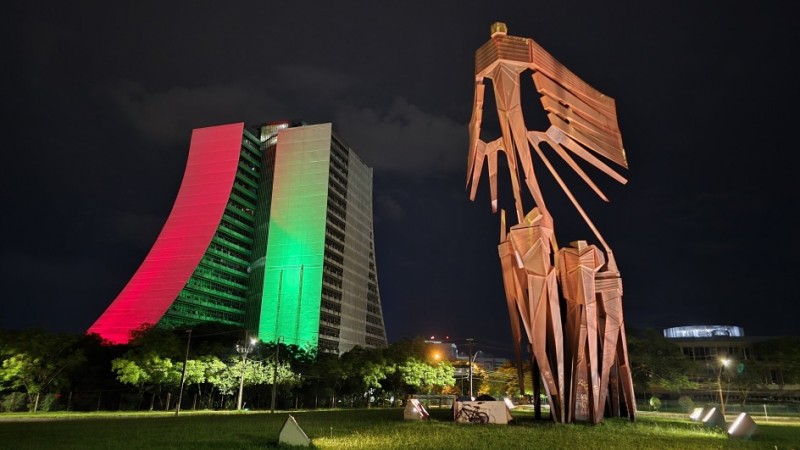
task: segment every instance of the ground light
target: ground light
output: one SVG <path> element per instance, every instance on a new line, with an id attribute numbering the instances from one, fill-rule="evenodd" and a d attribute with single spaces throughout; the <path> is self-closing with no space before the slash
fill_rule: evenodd
<path id="1" fill-rule="evenodd" d="M 279 434 L 279 443 L 289 446 L 297 446 L 308 447 L 311 445 L 311 441 L 307 435 L 298 424 L 293 416 L 289 415 Z"/>
<path id="2" fill-rule="evenodd" d="M 742 412 L 728 429 L 727 433 L 730 438 L 748 439 L 757 432 L 757 425 L 750 415 L 744 412 Z"/>
<path id="3" fill-rule="evenodd" d="M 716 427 L 720 428 L 724 430 L 725 428 L 725 418 L 719 410 L 718 408 L 714 407 L 709 410 L 702 419 L 702 423 L 707 427 L 711 428 Z"/>
<path id="4" fill-rule="evenodd" d="M 703 416 L 704 408 L 702 407 L 697 407 L 699 408 L 694 408 L 693 412 L 689 416 L 692 421 L 700 421 Z"/>

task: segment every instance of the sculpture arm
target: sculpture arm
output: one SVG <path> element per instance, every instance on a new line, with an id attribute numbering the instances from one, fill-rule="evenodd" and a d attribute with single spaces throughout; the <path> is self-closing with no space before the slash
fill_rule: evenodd
<path id="1" fill-rule="evenodd" d="M 476 78 L 472 116 L 469 125 L 469 148 L 468 157 L 467 186 L 472 182 L 474 191 L 482 166 L 482 162 L 483 156 L 481 151 L 480 130 L 482 119 L 482 115 L 485 86 L 482 78 Z"/>

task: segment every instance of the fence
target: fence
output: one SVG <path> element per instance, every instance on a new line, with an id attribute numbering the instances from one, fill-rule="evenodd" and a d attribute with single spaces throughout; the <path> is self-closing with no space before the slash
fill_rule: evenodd
<path id="1" fill-rule="evenodd" d="M 725 407 L 726 415 L 736 415 L 742 412 L 746 412 L 751 415 L 769 416 L 796 416 L 800 415 L 800 402 L 793 403 L 749 403 L 743 405 L 739 403 L 725 403 Z M 695 407 L 720 407 L 719 402 L 692 402 L 691 404 L 674 400 L 662 400 L 657 409 L 650 405 L 649 401 L 641 400 L 637 400 L 637 409 L 640 411 L 654 411 L 687 414 Z"/>

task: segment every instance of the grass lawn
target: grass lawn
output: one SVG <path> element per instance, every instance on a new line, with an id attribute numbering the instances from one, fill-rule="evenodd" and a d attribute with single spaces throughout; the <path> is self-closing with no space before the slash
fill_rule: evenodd
<path id="1" fill-rule="evenodd" d="M 528 414 L 516 414 L 514 423 L 506 425 L 454 424 L 448 410 L 431 410 L 432 420 L 423 422 L 403 421 L 402 409 L 349 410 L 292 412 L 317 449 L 492 449 L 755 449 L 800 450 L 800 419 L 771 420 L 767 422 L 757 417 L 760 433 L 749 441 L 728 439 L 723 432 L 710 430 L 679 415 L 643 414 L 635 423 L 611 418 L 596 426 L 580 424 L 558 425 L 547 422 L 535 422 Z M 178 418 L 172 413 L 84 413 L 0 414 L 0 449 L 251 449 L 278 448 L 278 435 L 288 413 L 245 412 L 241 413 L 183 412 Z"/>

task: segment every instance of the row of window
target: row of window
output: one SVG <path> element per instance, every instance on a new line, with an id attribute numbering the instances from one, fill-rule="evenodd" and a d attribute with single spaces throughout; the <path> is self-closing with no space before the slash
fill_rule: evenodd
<path id="1" fill-rule="evenodd" d="M 711 360 L 729 356 L 746 360 L 752 359 L 752 356 L 748 347 L 734 347 L 730 346 L 726 347 L 721 347 L 682 347 L 683 354 L 694 360 Z"/>
<path id="2" fill-rule="evenodd" d="M 327 272 L 333 275 L 337 276 L 341 278 L 343 275 L 343 268 L 328 261 L 325 261 L 323 265 L 323 271 Z"/>
<path id="3" fill-rule="evenodd" d="M 339 329 L 332 327 L 326 325 L 320 324 L 319 328 L 319 332 L 320 336 L 328 336 L 332 337 L 339 338 Z"/>
<path id="4" fill-rule="evenodd" d="M 342 220 L 342 221 L 346 221 L 346 210 L 340 206 L 336 204 L 328 197 L 327 207 L 329 213 L 332 212 Z"/>
<path id="5" fill-rule="evenodd" d="M 331 286 L 341 289 L 342 287 L 342 283 L 341 279 L 334 277 L 328 275 L 323 273 L 323 283 L 326 283 Z"/>
<path id="6" fill-rule="evenodd" d="M 379 316 L 375 316 L 371 314 L 367 314 L 366 317 L 366 321 L 369 323 L 382 327 L 383 323 L 380 317 Z"/>
<path id="7" fill-rule="evenodd" d="M 322 296 L 325 297 L 341 302 L 342 298 L 342 294 L 341 292 L 327 286 L 322 285 Z"/>
<path id="8" fill-rule="evenodd" d="M 385 340 L 371 336 L 365 336 L 365 344 L 372 347 L 384 347 L 386 344 Z"/>
<path id="9" fill-rule="evenodd" d="M 326 235 L 330 236 L 336 239 L 341 242 L 345 242 L 345 234 L 341 231 L 336 228 L 332 227 L 326 227 Z"/>
<path id="10" fill-rule="evenodd" d="M 330 184 L 334 186 L 335 188 L 339 188 L 340 192 L 347 192 L 347 179 L 343 177 L 333 170 L 329 171 L 330 179 Z M 339 187 L 334 185 L 338 183 Z"/>
<path id="11" fill-rule="evenodd" d="M 326 237 L 325 240 L 325 247 L 331 249 L 338 251 L 338 252 L 343 254 L 344 252 L 344 245 L 328 237 Z"/>
<path id="12" fill-rule="evenodd" d="M 329 324 L 333 326 L 339 326 L 341 323 L 341 317 L 339 316 L 322 311 L 320 314 L 320 321 Z"/>
<path id="13" fill-rule="evenodd" d="M 320 352 L 327 353 L 338 353 L 338 342 L 328 339 L 319 336 L 318 341 L 318 347 Z"/>
<path id="14" fill-rule="evenodd" d="M 206 253 L 201 261 L 201 264 L 206 264 L 212 267 L 223 270 L 228 270 L 233 273 L 244 275 L 247 271 L 247 265 L 237 263 L 233 261 L 227 260 L 221 256 L 210 253 Z"/>
<path id="15" fill-rule="evenodd" d="M 366 333 L 378 336 L 382 336 L 384 335 L 383 330 L 384 329 L 380 327 L 376 327 L 368 324 L 366 327 Z"/>
<path id="16" fill-rule="evenodd" d="M 339 264 L 343 264 L 344 259 L 342 255 L 341 254 L 337 254 L 331 251 L 328 251 L 324 252 L 324 257 L 325 261 L 331 261 Z"/>
<path id="17" fill-rule="evenodd" d="M 341 313 L 341 304 L 324 298 L 321 301 L 321 307 L 330 311 L 334 311 L 336 313 Z"/>
<path id="18" fill-rule="evenodd" d="M 246 277 L 241 274 L 236 275 L 220 270 L 214 270 L 201 263 L 195 270 L 194 274 L 204 278 L 218 281 L 222 281 L 234 284 L 237 287 L 246 288 Z"/>
<path id="19" fill-rule="evenodd" d="M 237 223 L 230 220 L 230 216 L 227 214 L 225 214 L 221 223 L 220 228 L 231 236 L 236 237 L 240 239 L 244 239 L 248 244 L 252 243 L 253 238 L 253 234 L 252 230 L 247 230 L 242 227 Z"/>
<path id="20" fill-rule="evenodd" d="M 330 210 L 327 213 L 327 222 L 335 226 L 344 233 L 346 229 L 345 221 L 337 216 L 332 214 Z"/>
<path id="21" fill-rule="evenodd" d="M 232 245 L 237 249 L 249 252 L 251 244 L 240 239 L 231 234 L 226 232 L 227 231 L 223 229 L 219 228 L 215 236 L 216 239 L 223 241 Z"/>
<path id="22" fill-rule="evenodd" d="M 243 253 L 231 248 L 228 246 L 212 241 L 209 246 L 209 250 L 215 250 L 215 251 L 238 259 L 246 263 L 249 259 L 249 256 Z"/>
<path id="23" fill-rule="evenodd" d="M 243 314 L 238 314 L 226 312 L 214 309 L 199 308 L 189 305 L 183 305 L 175 303 L 170 309 L 170 312 L 177 315 L 181 315 L 185 317 L 203 319 L 209 319 L 213 321 L 224 321 L 230 323 L 243 323 Z"/>
<path id="24" fill-rule="evenodd" d="M 203 292 L 207 292 L 222 296 L 228 296 L 237 300 L 245 298 L 245 289 L 239 289 L 224 285 L 220 283 L 204 279 L 203 278 L 191 277 L 187 283 L 186 288 L 194 289 Z"/>
<path id="25" fill-rule="evenodd" d="M 241 301 L 230 300 L 206 295 L 201 295 L 184 289 L 179 295 L 179 300 L 183 300 L 189 303 L 204 306 L 228 308 L 238 312 L 243 313 L 245 303 Z"/>
<path id="26" fill-rule="evenodd" d="M 257 186 L 252 186 L 244 181 L 240 181 L 245 178 L 237 178 L 234 182 L 233 189 L 237 192 L 243 195 L 252 201 L 256 201 L 257 197 Z"/>

